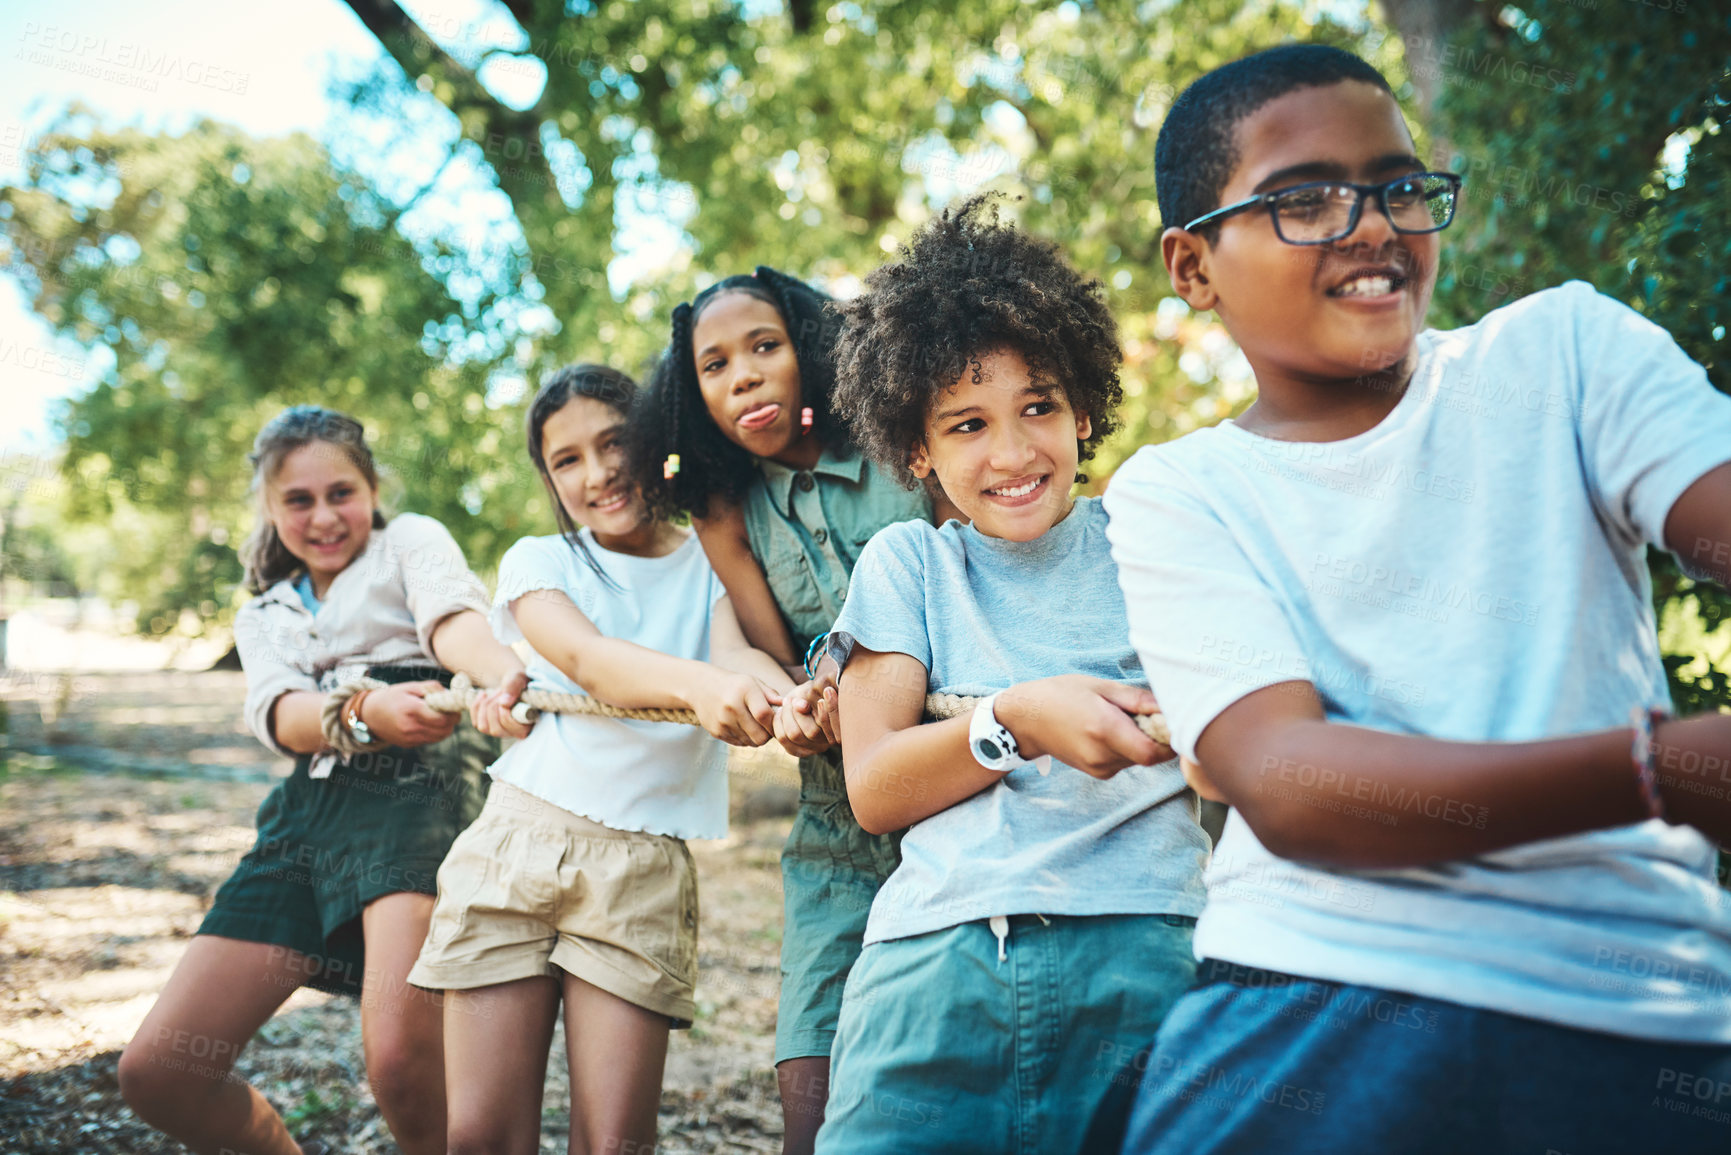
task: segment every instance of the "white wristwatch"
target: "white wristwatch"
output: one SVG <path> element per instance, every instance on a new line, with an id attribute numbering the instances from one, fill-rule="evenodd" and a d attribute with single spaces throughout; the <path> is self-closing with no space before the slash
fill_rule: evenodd
<path id="1" fill-rule="evenodd" d="M 1006 773 L 1029 763 L 1022 757 L 1015 736 L 997 720 L 994 709 L 998 694 L 994 693 L 979 701 L 971 715 L 969 729 L 969 745 L 975 759 L 984 767 L 995 772 Z"/>

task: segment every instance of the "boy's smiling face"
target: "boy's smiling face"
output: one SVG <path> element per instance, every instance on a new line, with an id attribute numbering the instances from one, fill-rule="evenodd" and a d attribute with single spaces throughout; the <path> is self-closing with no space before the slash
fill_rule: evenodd
<path id="1" fill-rule="evenodd" d="M 927 417 L 924 442 L 909 455 L 911 472 L 923 479 L 935 473 L 946 495 L 977 529 L 990 536 L 1016 541 L 1031 541 L 1045 533 L 1071 510 L 1070 488 L 1079 462 L 1079 442 L 1091 436 L 1091 419 L 1076 413 L 1059 384 L 1035 377 L 1022 354 L 1009 348 L 978 355 L 978 373 L 970 362 L 955 383 L 940 394 Z"/>
<path id="2" fill-rule="evenodd" d="M 1373 199 L 1366 199 L 1353 233 L 1328 244 L 1297 246 L 1281 241 L 1266 208 L 1258 207 L 1222 220 L 1214 244 L 1174 227 L 1162 237 L 1167 268 L 1178 291 L 1194 309 L 1216 311 L 1248 357 L 1265 392 L 1275 379 L 1315 382 L 1360 378 L 1399 367 L 1411 354 L 1435 285 L 1438 234 L 1398 234 Z M 1385 91 L 1361 81 L 1343 82 L 1293 91 L 1270 101 L 1238 123 L 1235 137 L 1241 160 L 1220 196 L 1220 206 L 1310 181 L 1337 180 L 1376 185 L 1424 169 L 1398 107 Z"/>

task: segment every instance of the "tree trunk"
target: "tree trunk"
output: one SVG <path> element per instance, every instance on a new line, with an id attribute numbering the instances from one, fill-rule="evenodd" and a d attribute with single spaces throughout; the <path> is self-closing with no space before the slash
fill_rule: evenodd
<path id="1" fill-rule="evenodd" d="M 433 82 L 432 92 L 458 116 L 464 136 L 481 145 L 502 189 L 520 211 L 564 212 L 555 180 L 538 134 L 546 113 L 541 102 L 527 110 L 514 110 L 495 99 L 467 68 L 444 52 L 394 0 L 346 0 L 349 7 L 413 81 L 424 75 Z M 530 6 L 519 0 L 507 6 L 519 20 L 530 14 Z"/>
<path id="2" fill-rule="evenodd" d="M 1443 87 L 1444 46 L 1449 38 L 1471 15 L 1476 5 L 1475 0 L 1380 0 L 1387 18 L 1403 41 L 1408 69 L 1419 97 L 1421 114 L 1427 124 L 1431 123 L 1435 105 Z"/>

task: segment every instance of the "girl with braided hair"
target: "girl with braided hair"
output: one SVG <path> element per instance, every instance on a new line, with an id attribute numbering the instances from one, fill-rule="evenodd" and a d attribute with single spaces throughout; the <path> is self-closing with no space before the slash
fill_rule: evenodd
<path id="1" fill-rule="evenodd" d="M 840 322 L 826 295 L 792 276 L 761 266 L 754 274 L 726 277 L 673 311 L 671 342 L 655 371 L 640 433 L 638 471 L 647 499 L 665 515 L 688 514 L 752 644 L 780 661 L 789 674 L 775 728 L 784 748 L 801 759 L 801 801 L 782 858 L 785 915 L 776 1056 L 788 1154 L 810 1152 L 828 1095 L 829 1056 L 846 976 L 859 952 L 867 916 L 878 887 L 899 862 L 899 836 L 865 834 L 848 805 L 836 723 L 835 664 L 814 653 L 843 605 L 854 563 L 874 533 L 896 522 L 946 516 L 952 509 L 935 489 L 905 489 L 887 470 L 866 460 L 833 415 L 834 349 Z M 800 662 L 815 657 L 816 679 Z"/>

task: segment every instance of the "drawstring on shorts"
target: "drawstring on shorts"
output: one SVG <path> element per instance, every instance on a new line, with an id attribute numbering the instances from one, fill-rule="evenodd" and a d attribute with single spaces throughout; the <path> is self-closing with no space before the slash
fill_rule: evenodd
<path id="1" fill-rule="evenodd" d="M 998 945 L 998 960 L 1000 964 L 1007 960 L 1007 942 L 1009 931 L 1008 916 L 996 915 L 988 918 L 988 926 L 997 939 Z M 1039 918 L 1044 926 L 1050 926 L 1052 922 L 1045 916 L 1035 911 L 1035 917 Z"/>

